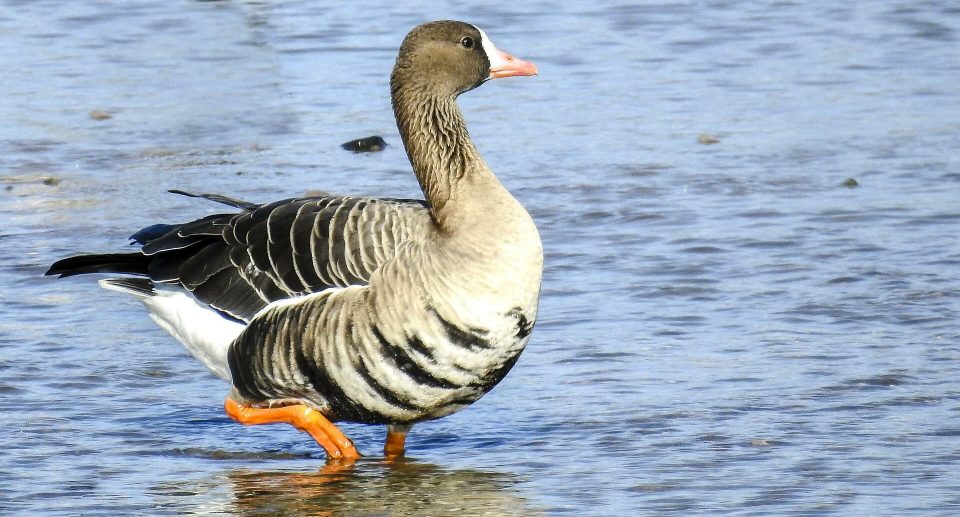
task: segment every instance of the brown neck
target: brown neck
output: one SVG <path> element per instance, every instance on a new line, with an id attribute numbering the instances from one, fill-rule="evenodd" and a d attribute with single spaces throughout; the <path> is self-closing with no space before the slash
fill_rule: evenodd
<path id="1" fill-rule="evenodd" d="M 391 82 L 393 107 L 398 126 L 408 157 L 429 205 L 435 222 L 444 230 L 448 211 L 455 208 L 447 204 L 468 175 L 481 173 L 487 169 L 470 139 L 461 113 L 454 96 L 434 93 L 421 86 L 403 84 L 395 75 Z"/>

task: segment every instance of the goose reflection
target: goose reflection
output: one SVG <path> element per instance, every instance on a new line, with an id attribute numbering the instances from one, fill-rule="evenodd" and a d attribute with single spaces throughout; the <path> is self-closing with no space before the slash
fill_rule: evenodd
<path id="1" fill-rule="evenodd" d="M 228 474 L 233 496 L 230 512 L 245 515 L 266 514 L 328 516 L 402 516 L 413 515 L 436 516 L 459 516 L 545 515 L 543 511 L 531 507 L 515 488 L 520 479 L 510 474 L 472 470 L 455 470 L 410 460 L 386 461 L 363 460 L 353 465 L 328 464 L 318 471 L 309 473 L 282 471 L 257 472 L 248 470 L 236 470 Z"/>

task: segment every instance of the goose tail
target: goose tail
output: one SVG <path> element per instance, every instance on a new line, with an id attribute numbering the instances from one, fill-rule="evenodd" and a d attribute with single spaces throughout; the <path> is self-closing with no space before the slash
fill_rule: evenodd
<path id="1" fill-rule="evenodd" d="M 95 254 L 78 255 L 59 260 L 50 266 L 45 275 L 58 275 L 60 278 L 89 273 L 117 273 L 141 275 L 146 275 L 150 258 L 139 252 L 133 253 Z"/>

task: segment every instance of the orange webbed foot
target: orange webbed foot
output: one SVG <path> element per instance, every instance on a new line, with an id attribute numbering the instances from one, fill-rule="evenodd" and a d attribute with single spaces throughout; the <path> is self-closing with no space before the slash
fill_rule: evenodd
<path id="1" fill-rule="evenodd" d="M 353 462 L 361 456 L 350 439 L 331 422 L 318 411 L 303 404 L 297 404 L 273 408 L 259 408 L 240 404 L 228 397 L 225 402 L 224 407 L 227 414 L 234 420 L 245 425 L 251 425 L 275 423 L 287 423 L 309 434 L 324 448 L 329 460 Z"/>

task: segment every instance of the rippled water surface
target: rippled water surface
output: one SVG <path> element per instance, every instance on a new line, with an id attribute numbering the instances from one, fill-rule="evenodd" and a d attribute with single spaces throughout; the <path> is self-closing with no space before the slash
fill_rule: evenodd
<path id="1" fill-rule="evenodd" d="M 491 3 L 328 5 L 315 2 L 5 2 L 0 10 L 0 395 L 0 511 L 15 514 L 590 515 L 717 514 L 950 515 L 960 513 L 960 14 L 955 2 L 696 2 L 621 4 Z M 225 416 L 221 404 L 227 390 L 146 317 L 137 302 L 99 289 L 91 277 L 56 281 L 41 275 L 53 260 L 78 251 L 123 251 L 127 234 L 146 225 L 200 217 L 218 207 L 164 192 L 172 187 L 265 201 L 313 190 L 391 196 L 418 196 L 389 109 L 387 80 L 398 43 L 412 25 L 436 18 L 462 18 L 482 27 L 500 47 L 540 65 L 540 77 L 495 81 L 460 98 L 473 138 L 494 170 L 532 213 L 542 232 L 547 260 L 540 321 L 517 367 L 493 393 L 460 414 L 413 428 L 408 461 L 386 465 L 378 457 L 383 428 L 345 425 L 368 458 L 348 469 L 324 465 L 322 451 L 306 436 L 284 426 L 239 427 Z M 370 134 L 382 134 L 389 145 L 383 153 L 356 156 L 338 144 Z"/>

